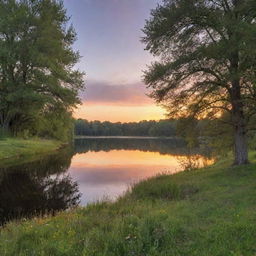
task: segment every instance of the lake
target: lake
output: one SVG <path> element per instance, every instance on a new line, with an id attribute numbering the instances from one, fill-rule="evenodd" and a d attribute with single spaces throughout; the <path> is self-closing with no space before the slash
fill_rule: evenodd
<path id="1" fill-rule="evenodd" d="M 68 209 L 79 205 L 84 206 L 90 203 L 106 199 L 111 200 L 115 200 L 126 192 L 128 187 L 141 180 L 163 173 L 175 173 L 188 168 L 198 167 L 210 164 L 213 161 L 197 149 L 189 150 L 182 140 L 173 138 L 142 138 L 125 137 L 108 138 L 105 137 L 101 138 L 92 138 L 76 139 L 73 146 L 68 147 L 55 154 L 43 158 L 31 163 L 5 168 L 0 168 L 0 218 L 1 224 L 12 219 L 26 218 L 34 216 L 36 214 L 53 214 L 58 211 Z"/>

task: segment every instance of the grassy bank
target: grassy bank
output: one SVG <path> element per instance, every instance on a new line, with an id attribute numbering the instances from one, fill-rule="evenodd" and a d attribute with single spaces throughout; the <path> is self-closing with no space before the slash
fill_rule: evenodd
<path id="1" fill-rule="evenodd" d="M 0 166 L 2 166 L 29 161 L 34 159 L 35 157 L 50 153 L 57 150 L 57 149 L 61 147 L 61 142 L 52 140 L 33 139 L 23 140 L 25 139 L 11 138 L 7 138 L 5 139 L 1 139 L 0 142 Z"/>
<path id="2" fill-rule="evenodd" d="M 139 183 L 125 196 L 115 203 L 104 202 L 68 212 L 61 213 L 54 217 L 36 218 L 32 220 L 16 223 L 11 223 L 1 230 L 0 239 L 0 255 L 47 255 L 120 256 L 172 256 L 176 255 L 185 256 L 227 256 L 233 255 L 237 256 L 256 255 L 256 245 L 255 241 L 256 233 L 256 164 L 239 167 L 230 167 L 230 161 L 226 160 L 207 168 L 189 172 L 180 173 L 172 176 L 164 175 Z"/>

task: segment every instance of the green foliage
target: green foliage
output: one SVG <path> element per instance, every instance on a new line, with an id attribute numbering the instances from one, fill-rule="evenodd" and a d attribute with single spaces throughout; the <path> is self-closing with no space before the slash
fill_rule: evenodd
<path id="1" fill-rule="evenodd" d="M 212 149 L 215 154 L 223 156 L 227 156 L 228 152 L 232 151 L 233 149 L 234 142 L 233 133 L 231 129 L 230 131 L 230 125 L 227 123 L 230 122 L 230 116 L 231 115 L 227 114 L 222 116 L 222 117 L 218 119 L 205 121 L 203 133 L 203 135 L 207 137 L 207 140 L 208 144 Z"/>
<path id="2" fill-rule="evenodd" d="M 70 112 L 62 111 L 58 112 L 58 110 L 47 113 L 39 118 L 38 118 L 34 131 L 37 136 L 47 138 L 52 138 L 65 142 L 70 141 L 73 137 L 72 130 L 73 132 L 73 120 L 72 115 Z"/>
<path id="3" fill-rule="evenodd" d="M 189 147 L 194 147 L 198 146 L 199 142 L 200 130 L 199 123 L 201 122 L 193 118 L 182 118 L 178 120 L 177 125 L 177 134 L 181 137 L 185 139 L 188 144 Z"/>
<path id="4" fill-rule="evenodd" d="M 146 49 L 155 55 L 159 56 L 161 60 L 153 64 L 145 74 L 145 80 L 152 89 L 152 97 L 159 101 L 166 101 L 168 107 L 172 115 L 185 117 L 191 114 L 202 116 L 202 115 L 217 116 L 224 111 L 230 111 L 232 102 L 231 85 L 234 76 L 241 78 L 241 85 L 249 88 L 254 89 L 255 78 L 253 68 L 255 64 L 255 56 L 256 52 L 252 43 L 255 38 L 256 32 L 254 21 L 256 16 L 256 6 L 254 2 L 250 0 L 242 1 L 229 1 L 219 0 L 215 1 L 207 0 L 196 0 L 187 2 L 186 0 L 166 0 L 163 4 L 158 6 L 152 13 L 151 19 L 147 20 L 144 30 L 145 36 L 142 41 L 146 44 Z M 232 56 L 239 51 L 239 66 L 236 74 L 232 74 Z M 253 100 L 254 95 L 246 91 L 240 91 Z M 254 103 L 246 101 L 248 108 L 254 107 Z M 249 8 L 251 12 L 246 11 Z"/>
<path id="5" fill-rule="evenodd" d="M 256 28 L 255 24 L 256 14 L 256 2 L 251 0 L 238 0 L 234 1 L 218 0 L 214 1 L 210 0 L 166 0 L 152 11 L 151 17 L 146 23 L 144 30 L 145 36 L 142 40 L 146 45 L 146 49 L 158 57 L 159 61 L 153 63 L 145 73 L 145 81 L 152 90 L 151 96 L 158 102 L 163 103 L 169 111 L 170 117 L 175 118 L 179 117 L 188 118 L 217 118 L 228 113 L 232 116 L 230 123 L 234 139 L 235 164 L 246 164 L 248 159 L 246 132 L 251 128 L 249 124 L 251 117 L 255 116 L 255 82 L 256 52 L 254 43 L 256 36 Z"/>
<path id="6" fill-rule="evenodd" d="M 83 84 L 83 74 L 73 68 L 79 59 L 79 54 L 71 49 L 76 37 L 74 29 L 68 25 L 69 18 L 67 16 L 62 1 L 40 0 L 8 0 L 0 2 L 0 126 L 2 129 L 11 130 L 13 134 L 24 133 L 24 130 L 31 130 L 34 123 L 38 122 L 38 118 L 50 118 L 44 122 L 50 123 L 51 119 L 56 109 L 61 109 L 62 112 L 70 112 L 74 106 L 79 103 L 78 94 L 78 90 L 82 88 Z M 53 133 L 54 127 L 48 127 L 49 133 Z M 52 137 L 59 137 L 55 135 Z"/>
<path id="7" fill-rule="evenodd" d="M 176 121 L 174 120 L 147 121 L 141 121 L 137 123 L 136 122 L 124 123 L 119 123 L 121 122 L 116 123 L 95 121 L 90 122 L 82 119 L 77 119 L 79 120 L 75 120 L 75 135 L 80 136 L 141 136 L 170 137 L 176 135 Z"/>
<path id="8" fill-rule="evenodd" d="M 171 121 L 164 120 L 160 120 L 160 121 L 154 124 L 149 130 L 149 135 L 154 136 L 167 136 L 165 137 L 171 136 L 175 136 L 176 134 L 176 124 L 175 120 L 169 120 Z"/>
<path id="9" fill-rule="evenodd" d="M 185 255 L 198 256 L 237 255 L 252 256 L 255 252 L 255 237 L 256 233 L 255 220 L 255 152 L 253 152 L 251 160 L 254 164 L 238 167 L 230 167 L 231 160 L 223 160 L 213 166 L 203 169 L 171 175 L 158 176 L 135 186 L 133 190 L 115 203 L 105 202 L 93 204 L 85 208 L 80 208 L 67 212 L 63 212 L 54 217 L 35 218 L 31 220 L 11 223 L 1 230 L 0 237 L 0 254 L 4 256 L 13 255 L 36 255 L 40 256 L 47 255 L 85 255 L 102 256 L 139 255 L 148 256 Z M 186 194 L 181 197 L 175 197 L 173 201 L 168 197 L 162 197 L 158 191 L 163 191 L 167 193 L 178 190 Z"/>

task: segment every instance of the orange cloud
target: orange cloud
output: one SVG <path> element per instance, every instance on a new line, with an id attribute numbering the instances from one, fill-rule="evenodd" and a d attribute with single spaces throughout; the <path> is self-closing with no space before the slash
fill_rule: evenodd
<path id="1" fill-rule="evenodd" d="M 81 118 L 89 120 L 94 120 L 118 122 L 135 122 L 143 120 L 157 120 L 165 118 L 165 111 L 154 103 L 154 101 L 147 96 L 148 91 L 143 83 L 126 84 L 122 85 L 116 85 L 100 81 L 87 81 L 86 90 L 82 92 L 80 96 L 83 104 L 77 108 L 74 113 L 75 118 Z"/>

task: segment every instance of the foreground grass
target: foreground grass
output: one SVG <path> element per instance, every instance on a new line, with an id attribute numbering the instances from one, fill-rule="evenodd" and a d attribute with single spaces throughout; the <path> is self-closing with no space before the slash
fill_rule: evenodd
<path id="1" fill-rule="evenodd" d="M 41 156 L 50 152 L 52 152 L 60 148 L 61 144 L 59 141 L 50 140 L 36 139 L 29 139 L 29 140 L 14 138 L 7 138 L 5 139 L 1 139 L 0 142 L 0 162 L 1 160 L 0 166 L 11 165 L 13 165 L 15 161 L 18 164 L 25 161 L 34 160 L 35 156 L 39 155 Z"/>
<path id="2" fill-rule="evenodd" d="M 48 255 L 121 256 L 171 256 L 176 255 L 187 256 L 223 256 L 227 255 L 244 256 L 251 256 L 256 255 L 256 164 L 239 167 L 229 167 L 231 163 L 227 160 L 204 169 L 176 174 L 171 176 L 164 175 L 153 178 L 138 184 L 124 197 L 114 203 L 103 202 L 83 208 L 61 213 L 54 217 L 35 218 L 33 220 L 9 224 L 1 230 L 0 239 L 0 255 Z"/>

